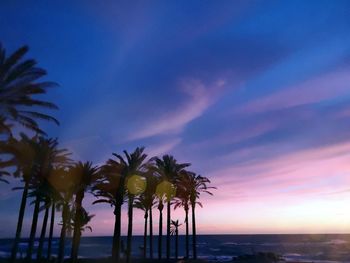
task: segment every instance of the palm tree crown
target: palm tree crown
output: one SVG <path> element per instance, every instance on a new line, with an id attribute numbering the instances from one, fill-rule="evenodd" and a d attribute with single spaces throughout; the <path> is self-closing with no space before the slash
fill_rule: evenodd
<path id="1" fill-rule="evenodd" d="M 34 106 L 49 109 L 57 109 L 56 105 L 52 103 L 33 98 L 33 96 L 38 95 L 45 94 L 48 88 L 56 86 L 56 84 L 52 82 L 38 82 L 36 81 L 47 74 L 46 71 L 40 68 L 36 67 L 37 62 L 32 59 L 23 60 L 24 55 L 28 52 L 28 47 L 26 46 L 21 47 L 12 54 L 7 57 L 4 49 L 0 43 L 0 127 L 4 129 L 10 130 L 10 126 L 6 122 L 6 120 L 13 121 L 19 123 L 25 127 L 38 133 L 45 134 L 45 133 L 38 125 L 37 120 L 43 120 L 52 121 L 57 124 L 59 124 L 57 120 L 49 115 L 28 109 L 28 107 Z"/>

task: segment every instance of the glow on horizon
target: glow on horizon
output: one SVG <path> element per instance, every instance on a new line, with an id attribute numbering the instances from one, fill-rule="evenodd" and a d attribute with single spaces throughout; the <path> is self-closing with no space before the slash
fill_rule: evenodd
<path id="1" fill-rule="evenodd" d="M 303 233 L 309 234 L 316 233 L 348 233 L 350 229 L 350 210 L 346 208 L 350 202 L 350 143 L 311 150 L 307 150 L 255 164 L 254 167 L 248 165 L 225 171 L 218 171 L 212 182 L 219 189 L 213 191 L 215 196 L 203 196 L 204 208 L 197 207 L 198 234 L 261 234 L 278 233 L 282 234 Z M 92 235 L 108 235 L 112 233 L 114 221 L 111 209 L 107 208 L 99 211 L 93 222 L 94 231 Z M 143 231 L 142 212 L 135 210 L 134 232 L 141 235 Z M 236 181 L 232 183 L 232 177 L 228 174 L 244 174 L 254 169 L 257 173 L 243 178 L 237 177 Z M 172 213 L 172 218 L 183 220 L 185 215 L 180 209 Z M 158 210 L 154 208 L 154 229 L 157 234 Z M 123 219 L 126 225 L 127 219 L 125 211 Z M 180 234 L 184 234 L 184 227 L 180 227 Z"/>

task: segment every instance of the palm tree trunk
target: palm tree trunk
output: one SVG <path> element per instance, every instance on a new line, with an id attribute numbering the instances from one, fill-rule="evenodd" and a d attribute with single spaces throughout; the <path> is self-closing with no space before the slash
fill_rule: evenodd
<path id="1" fill-rule="evenodd" d="M 153 224 L 152 211 L 152 207 L 150 207 L 149 218 L 149 227 L 150 225 L 149 232 L 149 241 L 150 247 L 149 245 L 150 258 L 153 259 Z"/>
<path id="2" fill-rule="evenodd" d="M 133 206 L 134 196 L 132 195 L 129 196 L 128 213 L 128 226 L 127 245 L 127 253 L 126 262 L 129 263 L 130 263 L 131 259 L 132 241 L 132 237 L 133 219 Z"/>
<path id="3" fill-rule="evenodd" d="M 119 262 L 120 256 L 120 246 L 121 228 L 121 209 L 122 205 L 120 201 L 116 206 L 114 210 L 115 220 L 114 231 L 112 249 L 112 257 L 114 261 Z"/>
<path id="4" fill-rule="evenodd" d="M 67 223 L 69 208 L 67 203 L 66 202 L 63 204 L 62 217 L 62 226 L 60 236 L 59 248 L 58 255 L 58 261 L 59 263 L 63 262 L 65 254 L 65 243 L 66 233 Z"/>
<path id="5" fill-rule="evenodd" d="M 74 233 L 73 238 L 72 250 L 74 250 L 74 255 L 72 251 L 71 253 L 71 262 L 76 262 L 77 260 L 79 248 L 81 236 L 81 231 Z"/>
<path id="6" fill-rule="evenodd" d="M 171 207 L 170 200 L 168 200 L 167 203 L 167 231 L 166 248 L 166 257 L 169 261 L 170 257 L 170 228 L 171 212 Z"/>
<path id="7" fill-rule="evenodd" d="M 11 261 L 12 263 L 15 261 L 17 253 L 18 248 L 18 244 L 20 240 L 21 236 L 22 227 L 23 225 L 23 221 L 26 205 L 27 196 L 28 192 L 28 183 L 26 182 L 23 190 L 20 208 L 17 224 L 16 234 L 15 237 L 12 249 L 11 256 Z"/>
<path id="8" fill-rule="evenodd" d="M 78 256 L 78 252 L 80 243 L 81 234 L 81 230 L 82 222 L 81 224 L 82 216 L 82 203 L 84 196 L 84 191 L 80 191 L 80 192 L 76 194 L 76 198 L 75 203 L 76 210 L 74 224 L 74 229 L 72 245 L 71 256 L 71 261 L 74 263 L 76 262 Z"/>
<path id="9" fill-rule="evenodd" d="M 148 223 L 147 225 L 148 221 L 148 210 L 146 210 L 145 213 L 144 220 L 145 218 L 144 229 L 144 241 L 143 239 L 144 246 L 143 255 L 145 259 L 147 256 L 147 229 Z"/>
<path id="10" fill-rule="evenodd" d="M 44 244 L 46 232 L 47 225 L 49 213 L 49 209 L 50 207 L 47 202 L 44 216 L 43 221 L 41 232 L 39 243 L 37 254 L 37 258 L 39 261 L 42 257 L 43 246 Z"/>
<path id="11" fill-rule="evenodd" d="M 185 215 L 186 231 L 185 243 L 186 249 L 186 257 L 188 260 L 189 256 L 189 231 L 188 216 L 188 208 L 189 207 L 185 208 Z"/>
<path id="12" fill-rule="evenodd" d="M 163 214 L 162 216 L 163 205 L 161 202 L 158 207 L 159 211 L 159 227 L 158 244 L 158 259 L 161 259 L 162 257 L 162 236 L 163 220 Z"/>
<path id="13" fill-rule="evenodd" d="M 192 239 L 193 245 L 192 243 L 193 247 L 193 259 L 197 259 L 197 251 L 196 247 L 197 249 L 196 243 L 197 245 L 196 238 L 196 231 L 195 214 L 195 204 L 192 204 L 192 229 L 193 235 Z"/>
<path id="14" fill-rule="evenodd" d="M 56 206 L 54 201 L 52 201 L 52 208 L 51 213 L 50 228 L 49 233 L 48 244 L 47 259 L 50 260 L 51 258 L 52 243 L 53 233 L 55 217 L 55 210 Z"/>
<path id="15" fill-rule="evenodd" d="M 33 214 L 31 230 L 29 240 L 27 251 L 27 258 L 28 262 L 30 262 L 32 258 L 33 249 L 34 245 L 35 237 L 37 226 L 39 212 L 40 204 L 40 198 L 38 197 L 36 197 L 34 209 Z"/>
<path id="16" fill-rule="evenodd" d="M 178 228 L 177 226 L 175 232 L 176 236 L 175 239 L 176 237 L 175 243 L 176 241 L 175 246 L 175 257 L 177 261 L 178 257 Z"/>

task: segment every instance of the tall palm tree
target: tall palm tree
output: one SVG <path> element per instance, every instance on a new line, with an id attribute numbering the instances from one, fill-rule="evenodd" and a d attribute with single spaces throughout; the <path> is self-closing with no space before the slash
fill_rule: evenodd
<path id="1" fill-rule="evenodd" d="M 209 187 L 208 184 L 210 184 L 210 180 L 206 177 L 200 176 L 202 175 L 197 175 L 194 173 L 189 173 L 189 178 L 190 200 L 192 212 L 192 227 L 193 239 L 192 237 L 193 245 L 193 258 L 196 259 L 197 257 L 196 235 L 196 229 L 195 212 L 195 208 L 197 204 L 201 207 L 202 207 L 202 203 L 198 201 L 199 198 L 201 193 L 206 193 L 210 195 L 214 195 L 210 192 L 210 189 L 216 189 L 216 187 Z"/>
<path id="2" fill-rule="evenodd" d="M 37 253 L 37 258 L 39 261 L 42 257 L 43 249 L 45 238 L 47 226 L 49 216 L 50 206 L 48 202 L 46 201 L 45 200 L 45 204 L 43 208 L 45 211 L 44 217 L 43 220 L 41 232 L 39 242 Z"/>
<path id="3" fill-rule="evenodd" d="M 190 253 L 189 228 L 188 218 L 189 206 L 190 201 L 189 194 L 183 190 L 187 190 L 185 189 L 178 188 L 176 200 L 175 198 L 175 204 L 174 208 L 176 209 L 180 207 L 181 207 L 184 209 L 185 213 L 185 230 L 186 228 L 185 237 L 185 257 L 189 259 Z"/>
<path id="4" fill-rule="evenodd" d="M 6 151 L 14 156 L 14 160 L 16 169 L 13 174 L 16 177 L 20 177 L 24 183 L 24 187 L 17 187 L 13 190 L 19 189 L 23 189 L 22 195 L 18 218 L 15 238 L 14 241 L 11 253 L 11 262 L 15 261 L 17 253 L 19 241 L 20 241 L 23 222 L 25 212 L 30 181 L 36 168 L 35 155 L 35 150 L 33 146 L 35 144 L 39 141 L 37 137 L 30 138 L 22 133 L 19 141 L 11 136 L 6 144 Z"/>
<path id="5" fill-rule="evenodd" d="M 177 190 L 174 209 L 181 207 L 184 209 L 185 213 L 185 221 L 184 219 L 185 227 L 185 257 L 189 259 L 189 223 L 188 219 L 190 200 L 190 196 L 189 183 L 190 179 L 188 173 L 184 171 L 185 172 L 182 172 L 177 185 Z"/>
<path id="6" fill-rule="evenodd" d="M 8 125 L 12 122 L 18 123 L 40 134 L 46 134 L 39 126 L 36 120 L 42 120 L 51 121 L 58 124 L 57 120 L 49 115 L 30 109 L 33 106 L 46 109 L 57 109 L 57 106 L 52 103 L 44 101 L 34 98 L 35 95 L 41 95 L 46 93 L 47 89 L 58 85 L 52 82 L 40 82 L 38 80 L 46 75 L 46 71 L 36 66 L 37 62 L 32 59 L 22 60 L 28 51 L 28 47 L 24 46 L 18 49 L 12 54 L 8 56 L 0 43 L 0 127 L 10 130 L 12 126 Z"/>
<path id="7" fill-rule="evenodd" d="M 71 203 L 73 198 L 74 190 L 74 186 L 75 186 L 73 178 L 66 167 L 61 167 L 54 170 L 54 172 L 50 174 L 49 180 L 52 186 L 60 193 L 60 197 L 56 204 L 57 208 L 62 210 L 62 218 L 60 236 L 59 242 L 58 261 L 59 263 L 63 262 L 65 253 L 65 242 L 66 238 L 67 230 L 69 226 L 69 222 L 71 217 L 70 212 L 71 214 Z"/>
<path id="8" fill-rule="evenodd" d="M 43 190 L 44 205 L 40 208 L 40 211 L 45 210 L 40 237 L 39 242 L 37 253 L 37 259 L 39 260 L 42 258 L 44 242 L 45 240 L 46 232 L 49 216 L 50 209 L 54 199 L 56 199 L 58 195 L 57 191 L 52 187 L 48 181 L 48 178 L 47 178 L 44 185 Z M 49 244 L 52 240 L 52 233 L 50 232 L 49 236 L 51 235 L 51 240 L 49 240 Z M 50 225 L 50 230 L 51 231 L 51 227 Z"/>
<path id="9" fill-rule="evenodd" d="M 91 188 L 93 183 L 97 180 L 98 171 L 98 167 L 93 165 L 91 162 L 87 162 L 83 163 L 79 162 L 69 169 L 72 177 L 73 177 L 74 183 L 75 202 L 74 207 L 75 210 L 74 225 L 73 239 L 71 255 L 71 261 L 76 263 L 77 258 L 81 235 L 81 228 L 83 225 L 83 220 L 87 218 L 84 213 L 85 210 L 83 209 L 82 204 L 84 197 L 86 191 Z"/>
<path id="10" fill-rule="evenodd" d="M 126 175 L 122 173 L 123 166 L 118 160 L 110 159 L 100 168 L 99 176 L 92 190 L 94 195 L 99 199 L 95 201 L 94 200 L 93 204 L 102 203 L 106 203 L 111 205 L 114 209 L 113 214 L 114 212 L 115 220 L 113 237 L 112 252 L 112 256 L 113 260 L 118 262 L 120 257 L 120 249 L 121 227 L 121 212 L 122 206 L 125 200 L 125 185 Z M 112 154 L 115 156 L 117 154 Z"/>
<path id="11" fill-rule="evenodd" d="M 155 203 L 153 200 L 153 204 L 150 208 L 149 211 L 149 254 L 151 259 L 153 259 L 154 255 L 153 257 L 153 209 L 152 211 L 153 206 Z"/>
<path id="12" fill-rule="evenodd" d="M 43 137 L 38 137 L 38 141 L 32 144 L 34 151 L 35 169 L 32 177 L 30 183 L 30 188 L 33 189 L 29 196 L 35 197 L 33 217 L 28 246 L 27 251 L 27 256 L 28 260 L 31 260 L 33 249 L 37 225 L 39 212 L 40 212 L 40 203 L 48 198 L 49 181 L 49 177 L 51 173 L 55 168 L 67 165 L 70 160 L 69 157 L 70 153 L 65 149 L 58 149 L 58 143 L 57 139 L 47 139 Z"/>
<path id="13" fill-rule="evenodd" d="M 145 160 L 147 158 L 147 154 L 144 153 L 144 147 L 138 147 L 130 154 L 126 151 L 123 152 L 125 157 L 117 154 L 115 155 L 123 166 L 122 173 L 126 179 L 127 190 L 128 198 L 128 225 L 127 246 L 127 250 L 126 259 L 127 263 L 129 263 L 131 259 L 132 238 L 133 218 L 133 206 L 135 197 L 145 191 L 146 185 L 144 177 L 140 177 L 144 173 L 146 169 L 146 165 Z"/>
<path id="14" fill-rule="evenodd" d="M 156 194 L 156 187 L 158 182 L 158 178 L 154 174 L 152 169 L 148 169 L 151 167 L 147 167 L 147 171 L 143 175 L 146 179 L 146 184 L 147 186 L 145 192 L 140 195 L 135 201 L 134 206 L 135 207 L 144 211 L 144 220 L 145 218 L 144 227 L 144 233 L 143 248 L 144 258 L 146 258 L 147 252 L 147 238 L 148 220 L 149 218 L 149 225 L 150 229 L 149 236 L 149 242 L 150 246 L 149 249 L 149 253 L 151 260 L 153 257 L 153 227 L 152 208 L 155 203 Z"/>
<path id="15" fill-rule="evenodd" d="M 163 179 L 169 182 L 175 186 L 176 185 L 176 181 L 179 175 L 186 167 L 191 165 L 188 163 L 178 163 L 174 157 L 170 155 L 164 155 L 161 159 L 157 157 L 151 159 L 155 161 L 157 171 Z M 169 259 L 170 257 L 170 238 L 171 216 L 171 201 L 175 194 L 166 193 L 167 213 L 167 228 L 166 251 L 166 258 Z"/>
<path id="16" fill-rule="evenodd" d="M 175 259 L 178 259 L 178 229 L 182 224 L 179 223 L 179 220 L 173 221 L 175 220 L 171 220 L 171 235 L 175 236 Z"/>
<path id="17" fill-rule="evenodd" d="M 60 197 L 59 193 L 55 192 L 57 193 L 56 195 L 51 197 L 52 198 L 50 204 L 51 208 L 50 223 L 48 240 L 47 259 L 50 260 L 51 260 L 52 246 L 53 234 L 55 219 L 56 205 Z M 57 172 L 55 169 L 53 172 Z"/>
<path id="18" fill-rule="evenodd" d="M 146 258 L 147 252 L 147 235 L 149 211 L 149 208 L 147 207 L 145 195 L 140 195 L 135 201 L 134 203 L 134 207 L 143 211 L 144 213 L 144 226 L 143 245 L 143 257 Z"/>

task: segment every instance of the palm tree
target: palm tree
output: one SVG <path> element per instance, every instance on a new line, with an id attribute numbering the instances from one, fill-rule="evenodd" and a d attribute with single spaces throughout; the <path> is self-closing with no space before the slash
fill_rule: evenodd
<path id="1" fill-rule="evenodd" d="M 135 200 L 134 205 L 134 207 L 143 211 L 144 213 L 144 227 L 143 246 L 143 257 L 146 258 L 147 252 L 147 230 L 148 226 L 149 208 L 147 207 L 145 195 L 141 195 Z"/>
<path id="2" fill-rule="evenodd" d="M 179 175 L 186 167 L 191 165 L 188 163 L 178 163 L 174 157 L 170 155 L 164 155 L 161 159 L 157 157 L 151 159 L 155 161 L 157 171 L 163 179 L 171 183 L 175 188 L 176 181 Z M 169 259 L 170 257 L 170 237 L 171 215 L 171 201 L 175 194 L 172 190 L 173 193 L 167 192 L 165 198 L 166 196 L 167 210 L 167 228 L 166 251 L 166 258 Z"/>
<path id="3" fill-rule="evenodd" d="M 37 258 L 39 261 L 42 257 L 43 249 L 45 238 L 48 221 L 50 209 L 52 203 L 54 198 L 54 196 L 58 194 L 48 182 L 48 180 L 47 179 L 44 185 L 44 190 L 47 190 L 43 193 L 44 195 L 44 204 L 40 209 L 40 211 L 45 210 L 40 237 L 39 242 L 37 253 Z"/>
<path id="4" fill-rule="evenodd" d="M 23 189 L 22 195 L 21 202 L 17 224 L 16 233 L 11 253 L 11 262 L 14 262 L 17 254 L 18 246 L 20 240 L 27 199 L 29 187 L 29 184 L 35 170 L 35 151 L 33 145 L 39 141 L 37 137 L 30 138 L 23 134 L 20 134 L 21 139 L 17 140 L 11 136 L 9 139 L 5 146 L 6 146 L 6 151 L 14 156 L 14 161 L 16 169 L 13 175 L 16 177 L 21 177 L 24 183 L 23 187 L 14 188 L 14 190 L 19 189 Z"/>
<path id="5" fill-rule="evenodd" d="M 120 257 L 120 248 L 121 226 L 121 209 L 124 202 L 125 194 L 125 183 L 126 175 L 122 173 L 123 165 L 119 162 L 110 158 L 104 165 L 100 168 L 99 177 L 93 187 L 93 194 L 99 199 L 95 201 L 94 200 L 93 204 L 102 203 L 106 203 L 111 205 L 114 209 L 114 213 L 115 219 L 113 239 L 112 250 L 112 256 L 113 260 L 118 262 Z M 117 154 L 112 154 L 115 156 Z"/>
<path id="6" fill-rule="evenodd" d="M 37 120 L 41 120 L 52 121 L 58 125 L 58 121 L 54 118 L 41 112 L 34 111 L 27 108 L 33 106 L 48 109 L 57 109 L 57 106 L 52 103 L 33 98 L 33 96 L 45 94 L 48 88 L 56 86 L 56 84 L 52 82 L 38 82 L 38 80 L 46 75 L 46 71 L 40 68 L 36 67 L 37 63 L 35 60 L 31 59 L 23 60 L 23 58 L 28 51 L 28 47 L 26 46 L 21 47 L 8 57 L 4 49 L 0 43 L 0 127 L 4 129 L 11 130 L 10 122 L 15 122 L 40 134 L 46 134 L 38 125 Z"/>
<path id="7" fill-rule="evenodd" d="M 38 141 L 32 144 L 34 150 L 34 154 L 35 166 L 34 172 L 30 182 L 30 189 L 34 189 L 30 194 L 30 196 L 35 197 L 34 206 L 32 225 L 30 233 L 29 242 L 27 250 L 27 256 L 28 260 L 31 260 L 33 249 L 37 225 L 38 217 L 40 210 L 40 203 L 48 198 L 50 186 L 48 180 L 51 173 L 55 168 L 67 165 L 70 160 L 68 157 L 71 154 L 65 149 L 58 149 L 58 144 L 57 139 L 47 139 L 42 137 L 38 137 Z"/>
<path id="8" fill-rule="evenodd" d="M 77 258 L 81 235 L 81 228 L 83 224 L 82 220 L 86 219 L 82 205 L 82 202 L 84 198 L 85 191 L 90 188 L 97 178 L 98 170 L 98 166 L 93 166 L 91 162 L 87 162 L 83 163 L 79 162 L 69 169 L 72 177 L 73 177 L 74 183 L 75 202 L 74 206 L 75 210 L 74 226 L 73 241 L 71 255 L 71 261 L 76 263 Z"/>
<path id="9" fill-rule="evenodd" d="M 193 239 L 192 237 L 193 245 L 193 258 L 195 259 L 197 258 L 196 241 L 196 229 L 195 212 L 195 208 L 197 203 L 202 208 L 202 204 L 198 201 L 201 193 L 206 193 L 210 195 L 214 195 L 210 192 L 210 189 L 217 189 L 214 187 L 210 187 L 207 185 L 211 182 L 210 181 L 207 177 L 204 177 L 200 175 L 196 175 L 195 173 L 189 173 L 189 178 L 190 200 L 192 211 L 192 225 Z"/>
<path id="10" fill-rule="evenodd" d="M 147 156 L 144 152 L 144 147 L 137 147 L 130 155 L 126 150 L 124 153 L 126 159 L 122 156 L 117 154 L 115 155 L 119 160 L 123 167 L 122 172 L 121 172 L 126 179 L 126 185 L 128 197 L 128 225 L 127 246 L 127 250 L 126 259 L 127 263 L 129 263 L 131 259 L 132 236 L 133 220 L 133 208 L 135 196 L 136 196 L 144 192 L 146 188 L 146 181 L 144 177 L 140 177 L 145 171 L 146 167 L 145 160 Z"/>
<path id="11" fill-rule="evenodd" d="M 146 184 L 147 186 L 145 192 L 143 193 L 135 200 L 134 207 L 140 209 L 144 211 L 144 220 L 145 218 L 144 227 L 144 237 L 143 244 L 144 242 L 143 248 L 144 258 L 146 258 L 147 252 L 147 237 L 148 219 L 149 217 L 150 235 L 149 240 L 150 246 L 149 250 L 150 258 L 153 258 L 153 227 L 152 208 L 155 203 L 155 196 L 158 179 L 154 174 L 152 169 L 148 169 L 143 175 L 146 179 Z M 146 167 L 149 168 L 151 167 Z"/>
<path id="12" fill-rule="evenodd" d="M 60 236 L 59 242 L 58 261 L 59 263 L 63 262 L 64 257 L 65 253 L 65 241 L 68 227 L 71 216 L 71 211 L 70 204 L 72 200 L 74 192 L 74 182 L 73 178 L 69 172 L 66 167 L 61 167 L 54 170 L 54 172 L 50 174 L 49 180 L 52 186 L 60 193 L 60 197 L 56 204 L 57 208 L 62 210 L 62 218 Z"/>
<path id="13" fill-rule="evenodd" d="M 182 224 L 179 223 L 179 220 L 173 221 L 175 220 L 171 220 L 171 235 L 175 235 L 175 258 L 178 259 L 178 229 Z"/>
<path id="14" fill-rule="evenodd" d="M 153 203 L 149 210 L 149 245 L 150 243 L 149 248 L 149 250 L 150 258 L 153 259 L 153 213 L 152 208 L 155 203 L 154 204 L 154 200 L 152 203 Z"/>
<path id="15" fill-rule="evenodd" d="M 43 247 L 45 239 L 46 232 L 49 215 L 50 206 L 48 202 L 45 202 L 45 204 L 43 208 L 45 209 L 45 213 L 44 215 L 42 227 L 40 236 L 38 248 L 37 253 L 37 258 L 39 261 L 42 257 Z"/>
<path id="16" fill-rule="evenodd" d="M 190 179 L 188 173 L 184 171 L 185 172 L 182 172 L 177 185 L 178 186 L 175 200 L 175 204 L 174 209 L 176 209 L 180 207 L 183 207 L 185 214 L 185 256 L 188 260 L 189 256 L 189 225 L 188 218 L 190 199 L 189 183 Z"/>
<path id="17" fill-rule="evenodd" d="M 49 232 L 48 242 L 47 257 L 48 260 L 51 260 L 52 244 L 53 234 L 55 218 L 56 204 L 58 201 L 60 197 L 59 194 L 55 197 L 52 197 L 50 205 L 51 205 L 50 225 Z"/>
<path id="18" fill-rule="evenodd" d="M 156 194 L 156 189 L 159 179 L 159 178 L 155 176 L 152 169 L 149 166 L 148 169 L 145 175 L 147 184 L 147 187 L 145 193 L 144 193 L 146 201 L 146 206 L 148 209 L 149 213 L 149 254 L 151 259 L 153 259 L 153 213 L 152 209 L 155 204 Z M 146 251 L 146 246 L 145 249 Z"/>

